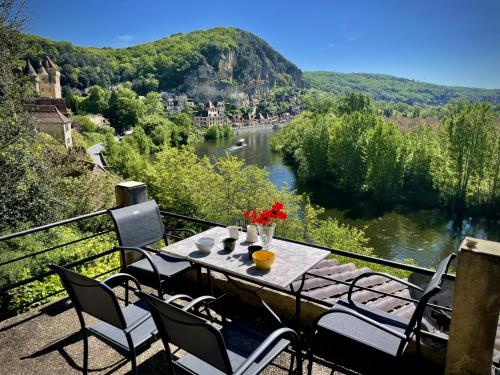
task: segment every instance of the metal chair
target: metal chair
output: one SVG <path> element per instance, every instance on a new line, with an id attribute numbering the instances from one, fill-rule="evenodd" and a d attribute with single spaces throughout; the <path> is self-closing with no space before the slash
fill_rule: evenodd
<path id="1" fill-rule="evenodd" d="M 121 272 L 132 274 L 145 285 L 156 289 L 159 297 L 162 298 L 169 279 L 191 268 L 191 263 L 171 256 L 147 246 L 162 240 L 168 246 L 168 232 L 186 232 L 192 235 L 197 233 L 190 229 L 165 229 L 160 211 L 155 201 L 151 200 L 139 204 L 111 210 L 110 213 L 116 228 L 119 244 L 116 248 L 120 251 L 122 268 Z M 130 262 L 125 252 L 134 252 L 140 255 L 142 259 Z M 128 287 L 125 298 L 128 299 Z"/>
<path id="2" fill-rule="evenodd" d="M 166 302 L 145 293 L 139 292 L 140 297 L 144 299 L 149 303 L 151 312 L 158 329 L 166 351 L 168 373 L 175 374 L 179 372 L 192 374 L 213 375 L 230 374 L 247 375 L 259 373 L 291 344 L 295 351 L 291 361 L 289 372 L 292 373 L 296 356 L 297 362 L 297 368 L 302 374 L 302 363 L 299 337 L 295 331 L 289 328 L 280 328 L 267 335 L 249 326 L 234 322 L 224 324 L 220 330 L 207 320 L 192 313 L 201 303 L 215 301 L 214 297 L 208 296 L 200 297 L 191 301 L 181 308 L 168 303 L 187 296 L 183 295 L 174 296 Z M 174 360 L 169 344 L 173 344 L 187 353 L 181 357 Z"/>
<path id="3" fill-rule="evenodd" d="M 111 287 L 116 286 L 125 280 L 133 282 L 140 291 L 140 285 L 136 279 L 130 275 L 121 273 L 109 277 L 102 281 L 98 281 L 67 269 L 56 265 L 50 265 L 51 269 L 59 275 L 66 290 L 75 308 L 81 325 L 81 329 L 84 339 L 84 352 L 83 373 L 88 374 L 88 331 L 130 359 L 133 373 L 137 373 L 136 352 L 149 345 L 152 341 L 157 339 L 158 332 L 147 305 L 144 301 L 140 300 L 132 304 L 127 304 L 123 309 L 119 305 L 118 300 Z M 86 328 L 83 312 L 99 319 L 99 322 Z"/>
<path id="4" fill-rule="evenodd" d="M 329 310 L 321 314 L 315 322 L 310 342 L 308 373 L 311 374 L 314 349 L 314 337 L 320 331 L 335 333 L 365 345 L 394 358 L 401 358 L 406 350 L 410 341 L 415 335 L 417 353 L 420 353 L 420 332 L 423 314 L 430 298 L 440 291 L 443 278 L 448 269 L 449 265 L 455 254 L 451 254 L 441 261 L 425 290 L 416 285 L 383 273 L 375 272 L 368 272 L 360 275 L 353 280 L 350 286 L 347 297 L 341 299 Z M 354 301 L 351 296 L 357 282 L 361 279 L 374 275 L 379 275 L 421 291 L 422 295 L 410 320 L 403 319 L 379 309 L 373 308 Z"/>

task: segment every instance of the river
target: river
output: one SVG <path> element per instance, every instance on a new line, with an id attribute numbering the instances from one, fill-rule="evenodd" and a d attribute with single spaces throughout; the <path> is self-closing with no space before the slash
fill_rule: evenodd
<path id="1" fill-rule="evenodd" d="M 447 212 L 437 209 L 408 209 L 402 208 L 381 214 L 371 213 L 369 208 L 365 209 L 338 208 L 344 206 L 331 197 L 326 192 L 313 192 L 312 201 L 325 207 L 325 217 L 331 217 L 336 219 L 341 223 L 350 225 L 362 229 L 370 240 L 368 246 L 373 247 L 375 254 L 383 258 L 401 261 L 407 258 L 412 258 L 418 265 L 426 267 L 435 266 L 439 260 L 448 254 L 457 250 L 460 243 L 464 236 L 469 236 L 496 241 L 500 241 L 500 222 L 487 220 L 482 218 L 466 218 L 459 221 L 453 220 Z M 283 162 L 281 156 L 272 152 L 270 146 L 270 140 L 273 134 L 273 129 L 257 129 L 239 130 L 234 138 L 244 138 L 248 141 L 245 147 L 235 147 L 233 138 L 213 141 L 201 141 L 196 146 L 196 153 L 200 156 L 206 155 L 211 158 L 222 156 L 228 153 L 244 159 L 247 163 L 266 168 L 270 174 L 270 179 L 274 185 L 280 188 L 286 185 L 290 189 L 297 189 L 296 179 L 293 170 Z"/>

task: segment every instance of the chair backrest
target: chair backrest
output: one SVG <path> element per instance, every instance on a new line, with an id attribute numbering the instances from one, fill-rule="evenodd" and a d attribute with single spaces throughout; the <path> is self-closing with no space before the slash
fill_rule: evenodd
<path id="1" fill-rule="evenodd" d="M 158 206 L 154 200 L 150 200 L 145 202 L 121 208 L 109 210 L 115 226 L 120 246 L 137 247 L 142 248 L 142 247 L 164 239 L 165 230 L 160 211 Z"/>
<path id="2" fill-rule="evenodd" d="M 232 373 L 232 369 L 227 352 L 223 337 L 220 331 L 212 325 L 206 320 L 194 315 L 155 297 L 144 293 L 139 294 L 150 304 L 150 310 L 167 352 L 169 352 L 169 343 L 178 347 L 200 359 L 223 372 L 228 374 Z"/>
<path id="3" fill-rule="evenodd" d="M 117 299 L 112 289 L 103 283 L 75 272 L 59 266 L 51 265 L 51 269 L 57 273 L 60 277 L 64 286 L 68 293 L 75 307 L 79 313 L 83 311 L 93 316 L 114 326 L 122 329 L 126 328 L 126 323 Z"/>
<path id="4" fill-rule="evenodd" d="M 420 323 L 424 313 L 424 311 L 428 303 L 430 298 L 435 295 L 441 290 L 441 286 L 443 279 L 443 277 L 447 272 L 452 259 L 454 258 L 455 254 L 451 254 L 442 260 L 438 266 L 435 272 L 422 295 L 410 320 L 408 327 L 406 331 L 407 336 L 410 336 L 416 325 Z"/>

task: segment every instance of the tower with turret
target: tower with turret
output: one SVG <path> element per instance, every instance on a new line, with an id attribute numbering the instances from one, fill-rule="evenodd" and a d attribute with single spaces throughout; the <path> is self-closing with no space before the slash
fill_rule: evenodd
<path id="1" fill-rule="evenodd" d="M 26 75 L 30 76 L 33 82 L 35 91 L 40 97 L 58 99 L 62 97 L 61 93 L 60 78 L 60 72 L 58 68 L 51 60 L 48 56 L 44 56 L 38 65 L 36 70 L 36 72 L 28 59 L 24 71 Z"/>

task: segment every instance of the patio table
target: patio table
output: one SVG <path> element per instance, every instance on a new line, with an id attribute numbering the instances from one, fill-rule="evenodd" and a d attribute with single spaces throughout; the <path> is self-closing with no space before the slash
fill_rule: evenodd
<path id="1" fill-rule="evenodd" d="M 301 318 L 300 299 L 306 272 L 330 254 L 330 252 L 305 245 L 290 242 L 285 240 L 273 239 L 271 247 L 275 255 L 275 260 L 270 270 L 265 271 L 257 269 L 252 260 L 248 255 L 247 247 L 251 244 L 244 241 L 246 234 L 240 232 L 240 236 L 236 243 L 235 250 L 229 253 L 223 250 L 222 240 L 228 237 L 228 230 L 223 227 L 215 227 L 165 247 L 161 249 L 171 255 L 186 259 L 207 269 L 209 278 L 211 269 L 224 274 L 232 283 L 231 276 L 240 279 L 265 287 L 277 290 L 290 290 L 295 297 L 296 303 L 295 319 L 297 328 Z M 195 241 L 202 237 L 214 238 L 215 244 L 210 253 L 201 253 L 196 246 Z M 277 316 L 261 298 L 261 301 L 265 307 L 281 322 Z M 295 288 L 292 283 L 297 280 L 301 280 L 299 286 Z"/>

